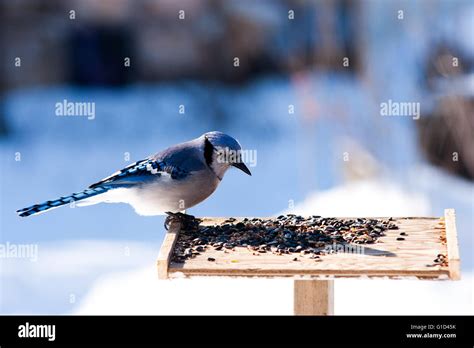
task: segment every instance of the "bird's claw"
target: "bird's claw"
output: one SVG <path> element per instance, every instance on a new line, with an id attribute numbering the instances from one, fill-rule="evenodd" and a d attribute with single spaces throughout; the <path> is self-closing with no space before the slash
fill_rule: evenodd
<path id="1" fill-rule="evenodd" d="M 189 225 L 195 222 L 196 220 L 195 216 L 186 214 L 179 212 L 178 213 L 166 212 L 167 216 L 165 220 L 164 225 L 165 229 L 168 230 L 172 222 L 177 222 L 181 224 L 181 228 L 185 228 Z"/>

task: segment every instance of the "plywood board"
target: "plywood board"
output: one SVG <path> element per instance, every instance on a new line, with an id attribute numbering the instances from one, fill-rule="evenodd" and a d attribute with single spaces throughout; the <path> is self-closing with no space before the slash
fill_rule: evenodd
<path id="1" fill-rule="evenodd" d="M 454 211 L 450 209 L 446 211 L 446 218 L 418 217 L 394 218 L 394 222 L 400 227 L 396 230 L 387 230 L 377 243 L 360 245 L 349 245 L 350 250 L 321 256 L 318 261 L 295 254 L 278 255 L 271 253 L 255 253 L 243 247 L 237 247 L 232 251 L 208 249 L 195 257 L 187 260 L 183 263 L 170 262 L 174 244 L 180 228 L 173 229 L 167 234 L 158 264 L 161 277 L 203 276 L 260 277 L 283 277 L 322 279 L 344 277 L 383 277 L 396 278 L 415 277 L 421 279 L 459 279 L 459 260 Z M 227 218 L 202 218 L 202 225 L 211 225 L 221 223 Z M 433 262 L 440 255 L 445 256 L 447 261 L 442 264 Z M 407 234 L 404 240 L 397 240 L 401 233 Z M 208 258 L 216 259 L 212 263 Z"/>

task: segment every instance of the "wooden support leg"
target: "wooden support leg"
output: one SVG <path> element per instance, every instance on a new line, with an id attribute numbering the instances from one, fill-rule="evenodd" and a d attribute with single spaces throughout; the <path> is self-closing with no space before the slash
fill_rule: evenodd
<path id="1" fill-rule="evenodd" d="M 334 280 L 294 280 L 294 315 L 334 315 Z"/>

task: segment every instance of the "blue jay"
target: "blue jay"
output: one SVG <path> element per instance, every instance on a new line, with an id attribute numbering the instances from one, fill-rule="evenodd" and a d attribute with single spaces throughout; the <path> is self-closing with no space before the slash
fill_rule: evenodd
<path id="1" fill-rule="evenodd" d="M 251 173 L 241 159 L 241 147 L 238 141 L 232 137 L 221 132 L 213 131 L 204 134 L 196 139 L 172 146 L 163 151 L 136 162 L 92 185 L 86 190 L 53 200 L 31 206 L 17 211 L 19 216 L 24 217 L 36 214 L 74 202 L 78 206 L 92 205 L 103 202 L 110 203 L 127 203 L 133 206 L 136 212 L 141 215 L 160 215 L 166 213 L 172 215 L 196 205 L 204 200 L 213 193 L 223 178 L 226 171 L 232 166 L 238 168 L 250 176 Z"/>

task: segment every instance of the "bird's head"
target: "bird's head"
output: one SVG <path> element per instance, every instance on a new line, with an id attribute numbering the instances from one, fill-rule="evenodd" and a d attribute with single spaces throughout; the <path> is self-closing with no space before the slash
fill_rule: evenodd
<path id="1" fill-rule="evenodd" d="M 209 166 L 221 180 L 226 170 L 232 166 L 237 168 L 249 175 L 251 175 L 250 171 L 242 160 L 242 150 L 238 141 L 229 135 L 216 131 L 203 134 L 202 138 L 204 142 L 204 155 L 206 162 Z"/>

